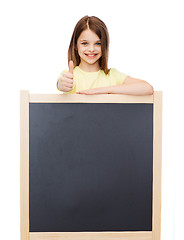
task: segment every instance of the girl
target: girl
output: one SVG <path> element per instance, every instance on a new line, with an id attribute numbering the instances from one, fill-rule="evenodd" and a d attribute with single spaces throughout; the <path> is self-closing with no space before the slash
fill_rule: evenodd
<path id="1" fill-rule="evenodd" d="M 153 88 L 150 84 L 145 81 L 138 79 L 133 78 L 124 73 L 118 71 L 117 69 L 113 68 L 108 69 L 109 36 L 107 28 L 103 21 L 98 18 L 94 16 L 85 16 L 79 20 L 74 29 L 72 37 L 70 43 L 68 51 L 68 57 L 69 71 L 67 70 L 62 71 L 57 81 L 57 89 L 65 93 L 88 94 L 119 94 L 142 95 L 149 95 L 153 94 Z"/>

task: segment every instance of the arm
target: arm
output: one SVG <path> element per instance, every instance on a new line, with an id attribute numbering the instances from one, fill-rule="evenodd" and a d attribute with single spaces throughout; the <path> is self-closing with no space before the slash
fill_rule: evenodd
<path id="1" fill-rule="evenodd" d="M 123 83 L 124 84 L 112 86 L 107 87 L 107 93 L 114 93 L 130 95 L 152 95 L 154 91 L 153 87 L 150 84 L 143 80 L 133 78 L 129 76 L 128 76 Z"/>
<path id="2" fill-rule="evenodd" d="M 135 95 L 152 95 L 154 91 L 153 87 L 150 84 L 143 80 L 133 78 L 129 76 L 128 76 L 121 85 L 115 85 L 106 87 L 102 87 L 98 88 L 90 89 L 78 92 L 76 93 L 83 94 L 116 94 Z"/>

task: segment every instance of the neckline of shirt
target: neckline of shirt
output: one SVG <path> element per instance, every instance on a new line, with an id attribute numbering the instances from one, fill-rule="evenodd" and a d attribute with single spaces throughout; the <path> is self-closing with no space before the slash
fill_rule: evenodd
<path id="1" fill-rule="evenodd" d="M 101 69 L 95 72 L 87 72 L 83 70 L 78 66 L 74 67 L 79 70 L 83 73 L 90 75 L 98 74 L 101 70 L 102 71 Z"/>

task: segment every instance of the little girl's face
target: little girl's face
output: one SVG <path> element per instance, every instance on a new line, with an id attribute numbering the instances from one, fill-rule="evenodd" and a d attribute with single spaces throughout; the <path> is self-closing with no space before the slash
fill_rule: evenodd
<path id="1" fill-rule="evenodd" d="M 84 30 L 80 35 L 77 41 L 77 45 L 78 53 L 80 57 L 81 61 L 81 64 L 84 66 L 89 67 L 89 65 L 95 65 L 99 67 L 99 60 L 102 55 L 101 48 L 101 41 L 97 34 L 90 30 Z"/>

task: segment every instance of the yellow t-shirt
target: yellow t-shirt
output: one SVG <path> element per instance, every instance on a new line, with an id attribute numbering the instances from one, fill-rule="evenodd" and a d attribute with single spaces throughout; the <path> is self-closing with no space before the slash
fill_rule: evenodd
<path id="1" fill-rule="evenodd" d="M 128 75 L 124 73 L 120 72 L 114 68 L 111 68 L 110 71 L 109 75 L 106 75 L 103 70 L 100 70 L 96 72 L 86 72 L 82 70 L 79 66 L 76 66 L 73 71 L 73 88 L 72 90 L 68 92 L 63 92 L 66 93 L 71 93 L 73 94 L 79 91 L 96 88 L 103 87 L 111 86 L 115 85 L 119 85 L 123 84 L 124 81 Z M 61 76 L 63 72 L 68 72 L 68 70 L 63 70 L 60 75 L 59 77 Z M 57 78 L 57 83 L 56 85 L 58 90 L 60 91 L 58 87 L 58 80 Z"/>

